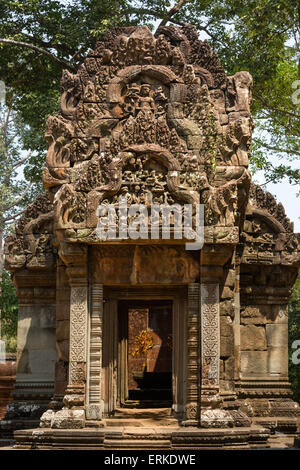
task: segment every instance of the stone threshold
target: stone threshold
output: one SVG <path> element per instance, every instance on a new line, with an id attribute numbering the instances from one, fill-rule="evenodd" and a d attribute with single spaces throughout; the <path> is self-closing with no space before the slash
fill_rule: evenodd
<path id="1" fill-rule="evenodd" d="M 138 449 L 150 450 L 155 449 L 172 449 L 176 450 L 185 449 L 249 449 L 269 448 L 268 440 L 270 436 L 269 430 L 255 426 L 245 428 L 215 429 L 171 427 L 121 427 L 116 427 L 73 429 L 53 429 L 47 428 L 15 431 L 14 435 L 16 442 L 15 449 L 78 449 L 82 450 L 87 449 L 97 450 Z"/>
<path id="2" fill-rule="evenodd" d="M 117 408 L 112 417 L 107 417 L 102 420 L 104 426 L 107 427 L 145 427 L 150 428 L 158 426 L 163 427 L 170 426 L 175 427 L 179 427 L 179 421 L 171 414 L 172 412 L 171 408 Z M 91 427 L 87 421 L 85 426 Z"/>

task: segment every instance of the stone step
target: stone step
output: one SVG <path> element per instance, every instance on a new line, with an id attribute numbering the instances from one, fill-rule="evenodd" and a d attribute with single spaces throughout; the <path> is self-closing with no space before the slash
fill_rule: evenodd
<path id="1" fill-rule="evenodd" d="M 101 429 L 46 429 L 39 429 L 23 430 L 15 432 L 16 449 L 91 449 L 95 450 L 106 449 L 186 449 L 202 449 L 235 448 L 239 449 L 246 448 L 266 448 L 270 447 L 267 441 L 270 436 L 269 432 L 265 429 L 257 427 L 216 429 L 193 428 L 149 427 L 138 427 L 105 427 Z"/>
<path id="2" fill-rule="evenodd" d="M 122 419 L 112 418 L 110 419 L 105 419 L 105 425 L 109 427 L 141 427 L 143 426 L 142 423 L 141 423 L 136 420 L 126 419 Z"/>
<path id="3" fill-rule="evenodd" d="M 142 440 L 138 439 L 132 440 L 128 439 L 124 440 L 120 439 L 104 439 L 104 447 L 108 449 L 130 449 L 135 450 L 145 449 L 149 450 L 149 449 L 153 450 L 158 449 L 167 449 L 171 448 L 171 440 L 156 440 L 146 439 Z"/>
<path id="4" fill-rule="evenodd" d="M 174 427 L 178 426 L 178 422 L 175 418 L 169 417 L 164 418 L 160 419 L 148 418 L 142 418 L 138 419 L 132 418 L 126 418 L 115 417 L 109 418 L 104 420 L 105 426 L 110 427 L 110 426 L 115 427 L 144 427 L 161 426 Z"/>
<path id="5" fill-rule="evenodd" d="M 171 408 L 145 408 L 137 409 L 125 408 L 117 408 L 115 412 L 113 417 L 105 419 L 106 426 L 117 426 L 131 427 L 133 426 L 140 427 L 165 426 L 178 426 L 178 422 L 171 414 L 172 411 Z"/>
<path id="6" fill-rule="evenodd" d="M 0 439 L 0 450 L 2 450 L 2 448 L 11 447 L 13 445 L 14 441 L 11 439 Z"/>
<path id="7" fill-rule="evenodd" d="M 115 409 L 114 418 L 135 418 L 139 419 L 144 418 L 161 419 L 167 417 L 171 417 L 171 408 L 122 408 L 124 407 Z"/>
<path id="8" fill-rule="evenodd" d="M 167 400 L 126 400 L 126 402 L 119 408 L 122 409 L 143 409 L 141 410 L 149 409 L 153 410 L 162 409 L 171 409 L 172 403 L 171 401 Z"/>

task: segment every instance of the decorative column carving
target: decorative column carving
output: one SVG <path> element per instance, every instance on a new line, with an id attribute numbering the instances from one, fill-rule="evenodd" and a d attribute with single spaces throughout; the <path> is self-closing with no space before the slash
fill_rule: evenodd
<path id="1" fill-rule="evenodd" d="M 86 359 L 87 353 L 86 349 L 87 335 L 87 315 L 88 311 L 87 296 L 87 285 L 83 286 L 71 285 L 70 312 L 70 342 L 69 365 L 69 380 L 67 390 L 67 394 L 64 398 L 64 403 L 70 405 L 74 404 L 79 405 L 84 405 L 84 388 L 86 376 Z"/>
<path id="2" fill-rule="evenodd" d="M 250 422 L 246 415 L 239 408 L 239 404 L 232 399 L 229 405 L 223 402 L 223 398 L 220 392 L 220 344 L 221 338 L 220 333 L 220 286 L 222 286 L 224 281 L 224 270 L 225 264 L 229 260 L 233 253 L 231 249 L 225 250 L 225 247 L 218 257 L 213 246 L 202 249 L 200 273 L 201 285 L 201 384 L 200 401 L 201 405 L 200 416 L 200 426 L 207 428 L 223 428 L 237 426 L 249 426 Z"/>
<path id="3" fill-rule="evenodd" d="M 207 398 L 210 402 L 210 397 L 215 396 L 219 391 L 219 371 L 220 349 L 220 331 L 219 308 L 219 284 L 201 284 L 201 364 L 202 368 L 201 381 L 201 393 L 202 399 Z"/>
<path id="4" fill-rule="evenodd" d="M 85 245 L 70 244 L 62 241 L 60 245 L 59 256 L 67 267 L 67 274 L 69 278 L 70 290 L 70 333 L 69 356 L 69 370 L 68 383 L 63 401 L 65 407 L 56 413 L 52 410 L 48 410 L 41 418 L 41 427 L 64 428 L 83 428 L 85 425 L 85 394 L 87 350 L 88 312 L 88 290 L 87 259 L 88 247 Z"/>
<path id="5" fill-rule="evenodd" d="M 55 382 L 54 395 L 49 406 L 54 410 L 58 410 L 62 408 L 63 404 L 63 400 L 68 382 L 69 358 L 70 326 L 70 290 L 69 279 L 66 272 L 66 266 L 59 258 L 57 263 L 56 282 L 56 341 L 57 361 L 55 365 Z"/>
<path id="6" fill-rule="evenodd" d="M 223 408 L 223 402 L 219 392 L 220 378 L 219 363 L 220 365 L 220 285 L 223 275 L 223 267 L 216 265 L 211 266 L 202 264 L 201 269 L 201 352 L 201 397 L 200 426 L 208 428 L 220 428 L 231 427 L 237 424 L 240 426 L 247 425 L 241 422 L 242 416 L 235 410 L 229 411 Z"/>
<path id="7" fill-rule="evenodd" d="M 185 420 L 182 424 L 186 426 L 197 426 L 199 423 L 199 391 L 200 379 L 199 374 L 200 370 L 199 357 L 199 291 L 199 284 L 195 283 L 196 284 L 189 284 L 188 287 L 187 338 L 187 361 L 186 384 L 186 395 Z"/>
<path id="8" fill-rule="evenodd" d="M 101 383 L 102 359 L 102 337 L 103 315 L 103 284 L 94 283 L 91 290 L 91 303 L 90 326 L 89 356 L 88 379 L 87 401 L 86 412 L 86 418 L 89 420 L 98 420 L 102 418 L 103 406 Z"/>
<path id="9" fill-rule="evenodd" d="M 219 392 L 219 374 L 220 352 L 220 323 L 219 300 L 219 283 L 212 283 L 210 279 L 210 283 L 201 283 L 201 403 L 200 426 L 205 427 L 222 428 L 234 425 L 234 419 L 230 413 L 226 410 L 222 409 L 223 405 Z"/>

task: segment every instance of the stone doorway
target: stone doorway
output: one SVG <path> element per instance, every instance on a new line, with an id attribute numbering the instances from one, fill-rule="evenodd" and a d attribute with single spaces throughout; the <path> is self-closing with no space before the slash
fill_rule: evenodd
<path id="1" fill-rule="evenodd" d="M 105 417 L 113 416 L 122 409 L 123 413 L 131 407 L 142 412 L 144 408 L 169 409 L 173 416 L 183 417 L 185 404 L 186 360 L 187 354 L 186 337 L 188 291 L 187 286 L 174 285 L 156 286 L 144 286 L 104 286 L 103 294 L 104 302 L 102 337 L 103 341 L 102 346 L 103 355 L 102 359 L 101 392 Z M 134 340 L 128 341 L 128 319 L 133 323 L 134 313 L 127 314 L 130 309 L 140 311 L 141 327 L 132 337 L 136 336 L 140 330 L 149 329 L 157 344 L 156 348 L 152 347 L 151 352 L 157 351 L 157 356 L 149 357 L 149 372 L 155 370 L 155 362 L 157 372 L 166 372 L 164 378 L 165 398 L 159 403 L 152 392 L 149 404 L 142 399 L 131 399 L 135 392 L 129 394 L 129 390 L 134 390 L 128 386 L 128 361 L 129 343 L 132 342 L 131 351 L 134 346 Z M 143 372 L 135 369 L 136 365 L 132 362 L 129 368 L 129 372 Z M 154 335 L 157 329 L 166 329 L 166 334 Z M 100 334 L 92 325 L 91 330 L 91 336 Z M 163 376 L 157 374 L 156 386 L 158 387 Z M 161 320 L 155 325 L 157 318 Z M 165 360 L 164 370 L 161 369 Z M 142 328 L 143 323 L 148 328 Z M 158 313 L 167 310 L 164 314 Z M 134 355 L 131 359 L 138 358 Z"/>
<path id="2" fill-rule="evenodd" d="M 173 310 L 172 300 L 124 300 L 118 302 L 118 326 L 119 336 L 118 341 L 119 349 L 118 353 L 119 365 L 119 386 L 120 406 L 126 408 L 172 407 L 172 380 L 173 328 L 172 324 Z"/>

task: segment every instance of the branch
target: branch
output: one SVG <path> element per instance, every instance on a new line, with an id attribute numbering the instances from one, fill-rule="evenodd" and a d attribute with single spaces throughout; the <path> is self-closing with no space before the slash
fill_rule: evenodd
<path id="1" fill-rule="evenodd" d="M 28 155 L 19 161 L 14 165 L 13 164 L 12 170 L 14 170 L 23 164 L 32 156 L 33 152 L 34 151 L 30 151 Z"/>
<path id="2" fill-rule="evenodd" d="M 26 209 L 26 208 L 21 211 L 12 216 L 8 217 L 3 219 L 4 223 L 7 223 L 9 221 L 14 220 L 21 215 L 25 213 Z"/>
<path id="3" fill-rule="evenodd" d="M 300 118 L 300 115 L 277 107 L 271 105 L 264 100 L 259 95 L 255 95 L 255 93 L 253 96 L 254 98 L 259 100 L 263 105 L 274 111 L 279 112 L 283 114 L 285 114 L 295 118 L 298 119 Z"/>
<path id="4" fill-rule="evenodd" d="M 10 117 L 12 110 L 10 106 L 7 111 L 7 113 L 3 123 L 1 122 L 1 133 L 3 133 L 3 138 L 2 136 L 3 142 L 3 152 L 5 156 L 6 165 L 8 162 L 8 153 L 7 149 L 8 135 L 7 137 L 9 122 Z"/>
<path id="5" fill-rule="evenodd" d="M 7 206 L 4 206 L 3 211 L 3 212 L 7 212 L 5 211 L 9 210 L 15 206 L 18 206 L 19 204 L 25 197 L 31 188 L 33 184 L 34 183 L 30 183 L 28 187 L 26 189 L 17 199 Z"/>
<path id="6" fill-rule="evenodd" d="M 30 151 L 29 154 L 22 159 L 18 161 L 13 165 L 10 167 L 9 168 L 8 161 L 9 154 L 8 152 L 6 147 L 5 146 L 4 151 L 6 155 L 6 160 L 7 168 L 4 172 L 3 174 L 4 176 L 4 185 L 8 186 L 12 173 L 19 167 L 23 164 L 32 156 L 33 152 L 34 151 Z"/>
<path id="7" fill-rule="evenodd" d="M 142 14 L 155 17 L 156 18 L 161 19 L 162 13 L 161 11 L 156 11 L 155 9 L 151 9 L 134 7 L 130 6 L 124 11 L 124 15 L 141 14 Z"/>
<path id="8" fill-rule="evenodd" d="M 270 150 L 272 150 L 281 153 L 285 153 L 295 155 L 300 155 L 300 151 L 286 149 L 282 149 L 278 147 L 274 147 L 262 142 L 261 141 L 261 145 L 266 148 Z"/>
<path id="9" fill-rule="evenodd" d="M 88 44 L 92 37 L 90 36 L 82 45 L 75 54 L 71 57 L 70 62 L 72 62 L 76 59 L 79 58 L 80 55 Z"/>
<path id="10" fill-rule="evenodd" d="M 276 179 L 275 175 L 274 177 L 270 179 L 263 183 L 260 183 L 260 186 L 263 187 L 270 183 L 274 183 L 275 181 L 275 177 Z"/>
<path id="11" fill-rule="evenodd" d="M 127 8 L 126 13 L 131 14 L 143 14 L 151 16 L 155 18 L 161 18 L 162 14 L 158 11 L 156 11 L 153 9 L 138 8 L 130 7 L 131 8 Z M 205 31 L 208 36 L 210 36 L 213 41 L 222 43 L 222 41 L 214 35 L 208 30 L 208 26 L 213 23 L 213 21 L 209 21 L 206 25 L 207 26 L 201 26 L 203 25 L 197 23 L 193 23 L 196 27 L 198 30 Z M 169 19 L 171 20 L 167 20 L 165 21 L 170 21 L 175 24 L 180 26 L 184 26 L 188 24 L 188 23 L 172 18 Z M 161 23 L 159 26 L 154 34 L 156 34 L 156 33 L 161 25 Z M 191 0 L 185 0 L 187 1 L 183 3 L 185 3 Z"/>
<path id="12" fill-rule="evenodd" d="M 46 48 L 52 48 L 58 51 L 59 50 L 69 55 L 72 53 L 70 48 L 63 44 L 55 43 L 51 40 L 47 41 L 49 42 L 44 41 L 39 38 L 32 36 L 29 35 L 22 31 L 16 31 L 16 34 L 20 33 L 23 36 L 32 42 L 35 43 L 40 46 Z"/>
<path id="13" fill-rule="evenodd" d="M 11 45 L 23 47 L 28 48 L 34 50 L 34 51 L 45 55 L 51 59 L 52 61 L 57 63 L 63 67 L 68 68 L 70 71 L 74 72 L 78 71 L 76 69 L 73 65 L 66 61 L 62 59 L 60 59 L 53 54 L 46 50 L 31 44 L 20 41 L 18 41 L 7 39 L 0 39 L 0 43 L 11 44 Z"/>
<path id="14" fill-rule="evenodd" d="M 293 128 L 292 124 L 285 124 L 275 117 L 274 116 L 274 115 L 267 110 L 263 110 L 264 115 L 265 113 L 264 119 L 272 120 L 274 122 L 285 129 L 289 135 L 294 135 L 300 137 L 300 132 Z"/>
<path id="15" fill-rule="evenodd" d="M 166 15 L 162 21 L 161 21 L 156 30 L 156 32 L 158 31 L 160 27 L 165 26 L 168 21 L 187 3 L 191 0 L 179 0 L 177 4 L 172 7 L 166 14 Z"/>

